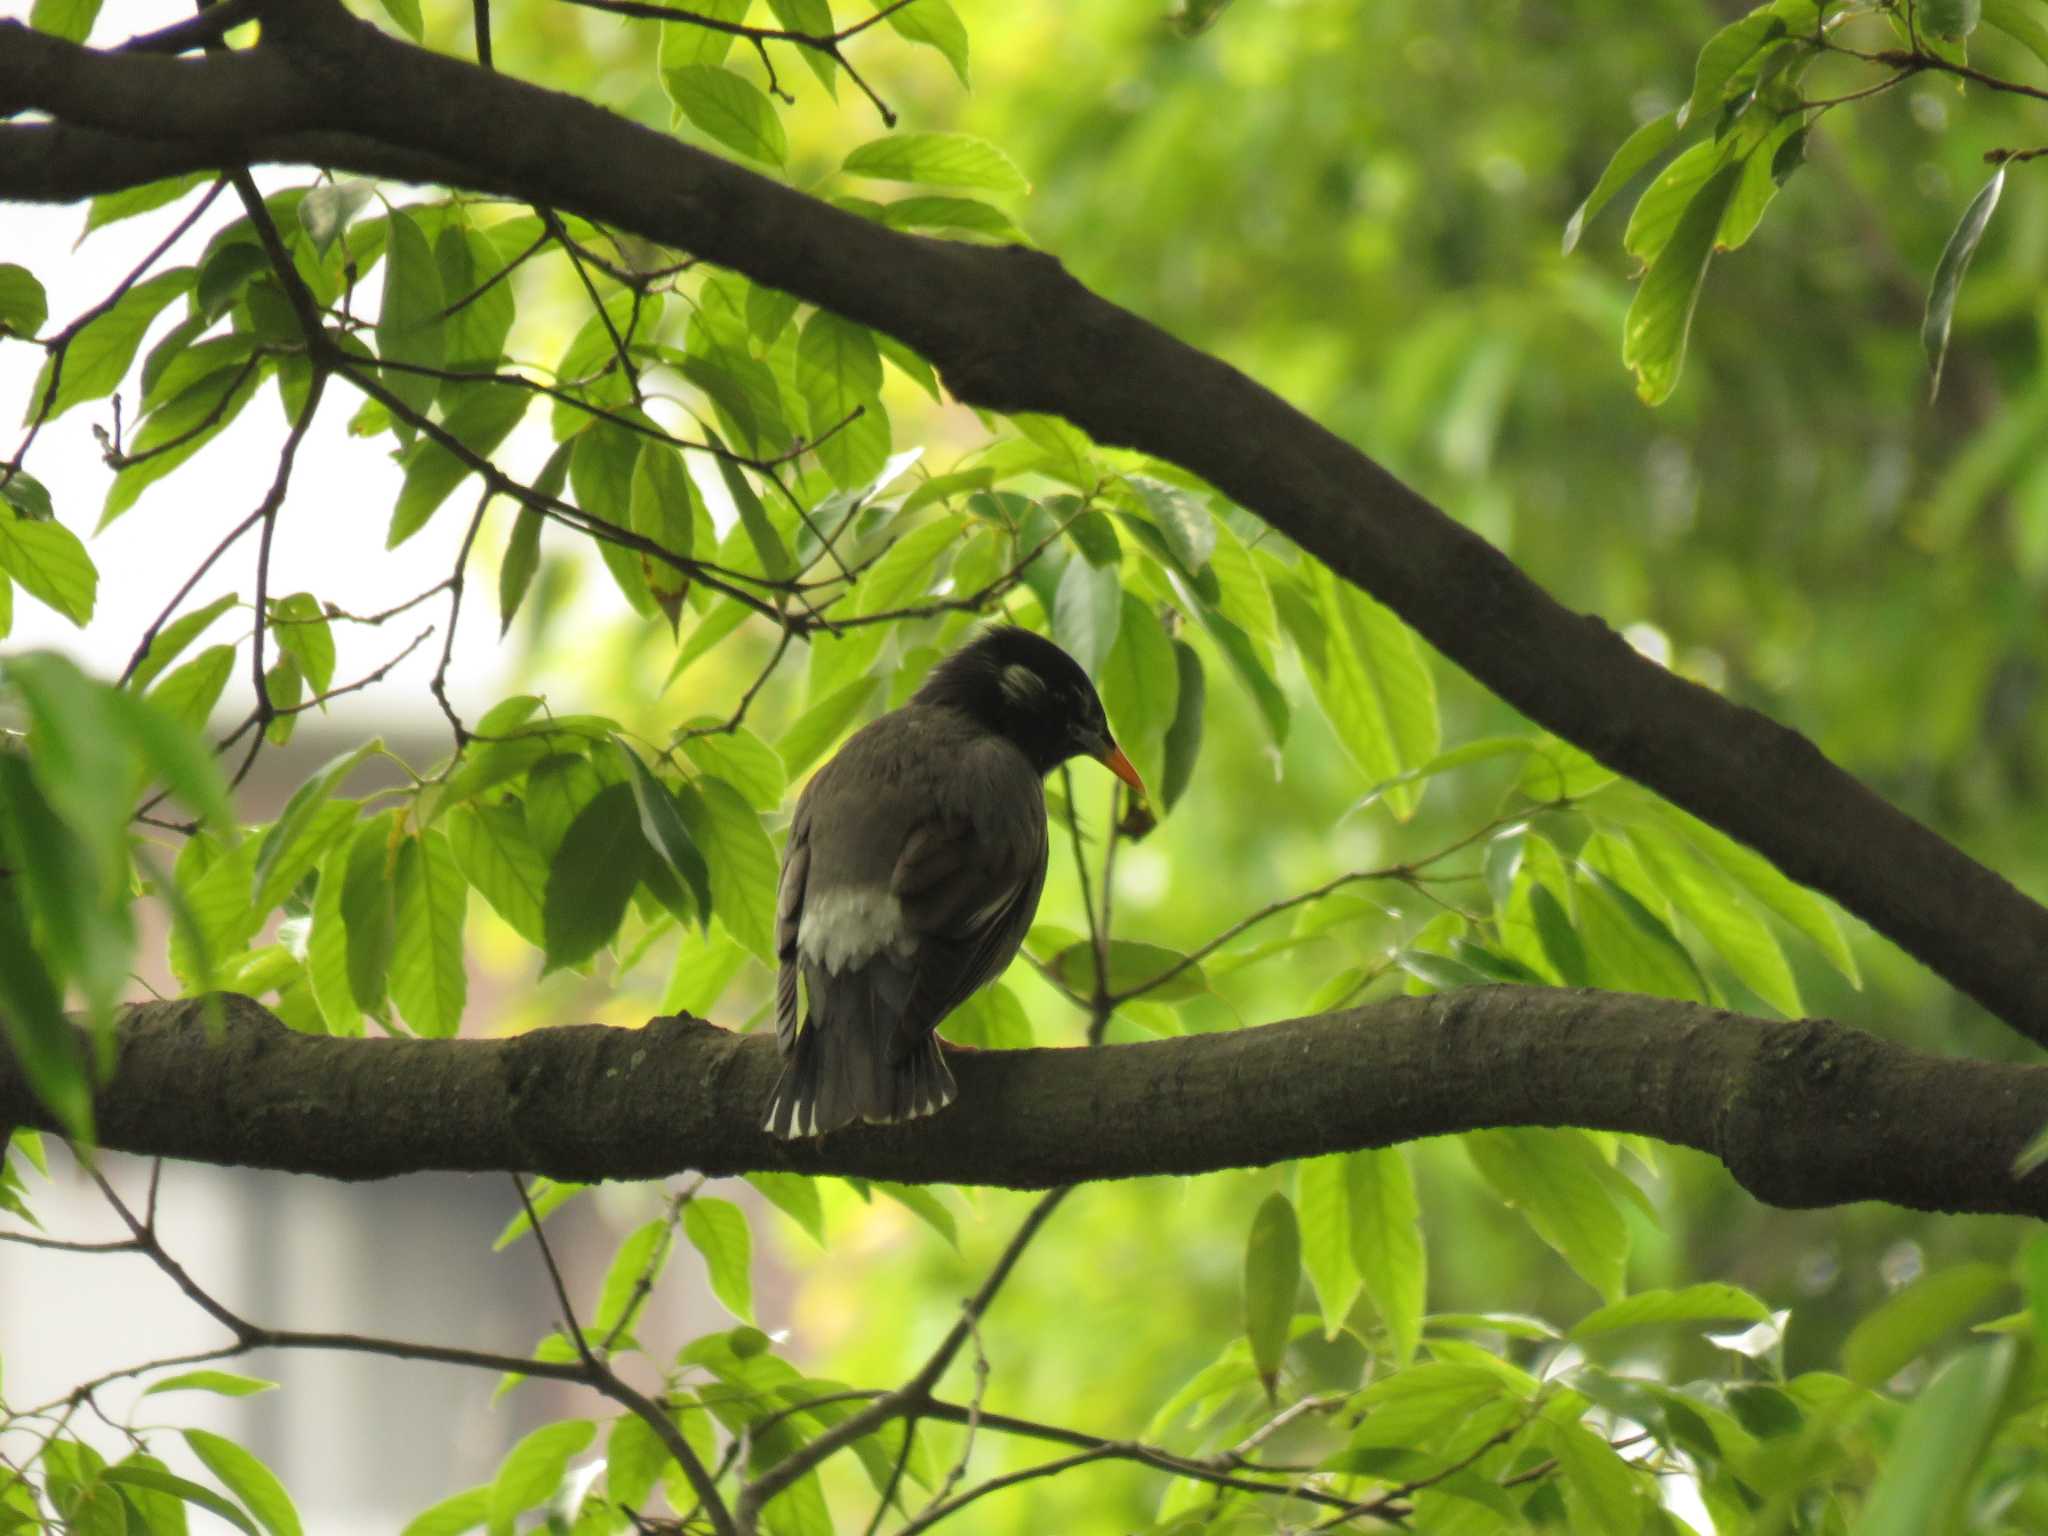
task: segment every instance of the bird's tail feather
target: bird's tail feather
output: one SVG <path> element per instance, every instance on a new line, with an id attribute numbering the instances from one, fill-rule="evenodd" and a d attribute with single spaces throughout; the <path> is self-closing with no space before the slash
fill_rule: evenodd
<path id="1" fill-rule="evenodd" d="M 808 987 L 813 1011 L 798 1031 L 769 1101 L 762 1127 L 781 1138 L 819 1136 L 856 1121 L 887 1123 L 931 1114 L 952 1101 L 957 1089 L 936 1037 L 928 1034 L 899 1059 L 891 1059 L 896 1045 L 896 1012 L 879 994 L 883 977 L 860 973 L 846 973 L 834 978 L 830 990 L 815 984 Z M 820 1016 L 817 1000 L 830 995 L 831 1013 Z"/>

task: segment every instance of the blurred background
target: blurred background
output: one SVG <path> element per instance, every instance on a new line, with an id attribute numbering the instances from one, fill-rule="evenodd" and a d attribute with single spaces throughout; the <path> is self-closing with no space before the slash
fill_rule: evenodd
<path id="1" fill-rule="evenodd" d="M 1491 539 L 1565 603 L 1600 615 L 1653 655 L 1806 733 L 1834 759 L 2036 895 L 2046 893 L 2042 591 L 2048 583 L 2048 381 L 2040 367 L 2048 188 L 2020 166 L 1962 293 L 1942 394 L 1930 404 L 1917 329 L 1928 277 L 1994 146 L 2037 142 L 2039 111 L 1930 79 L 1825 119 L 1754 241 L 1710 271 L 1677 395 L 1647 410 L 1621 363 L 1626 195 L 1562 256 L 1564 222 L 1629 131 L 1684 98 L 1698 46 L 1736 11 L 1691 0 L 1240 0 L 1192 40 L 1167 25 L 1161 0 L 1034 8 L 955 0 L 972 37 L 972 88 L 877 28 L 852 54 L 909 128 L 963 128 L 1003 145 L 1035 185 L 1010 213 L 1087 284 L 1269 384 Z M 370 1187 L 181 1167 L 166 1174 L 164 1235 L 172 1250 L 257 1321 L 528 1349 L 556 1320 L 531 1244 L 487 1250 L 515 1206 L 505 1180 L 416 1178 Z M 1254 1208 L 1285 1172 L 1088 1188 L 1062 1208 L 985 1324 L 990 1408 L 1130 1436 L 1239 1330 L 1243 1238 Z M 1276 751 L 1244 695 L 1216 672 L 1203 761 L 1175 815 L 1117 863 L 1119 933 L 1186 948 L 1257 907 L 1351 868 L 1430 851 L 1491 818 L 1506 786 L 1483 771 L 1437 781 L 1414 823 L 1348 812 L 1363 786 L 1294 676 L 1295 729 Z M 492 1404 L 490 1379 L 375 1360 L 253 1358 L 244 1368 L 288 1385 L 219 1412 L 285 1478 L 315 1532 L 388 1531 L 444 1493 L 483 1479 L 523 1427 L 572 1408 L 531 1384 Z M 1791 1310 L 1789 1367 L 1832 1365 L 1845 1329 L 1893 1286 L 1965 1255 L 2007 1261 L 2019 1226 L 1862 1207 L 1815 1213 L 1760 1208 L 1707 1159 L 1669 1150 L 1634 1236 L 1631 1286 L 1725 1278 Z M 944 1191 L 959 1247 L 902 1206 L 827 1189 L 828 1253 L 748 1192 L 757 1317 L 811 1373 L 874 1386 L 899 1381 L 943 1330 L 1025 1208 L 1013 1195 Z M 467 715 L 519 688 L 661 734 L 687 716 L 728 711 L 771 642 L 746 628 L 665 688 L 674 641 L 630 616 L 597 566 L 563 544 L 547 551 L 546 595 L 500 645 L 487 601 L 468 617 L 453 677 Z M 0 1348 L 10 1401 L 37 1401 L 124 1360 L 206 1346 L 219 1336 L 140 1260 L 53 1256 L 0 1248 Z M 262 402 L 204 457 L 205 505 L 175 476 L 93 545 L 108 605 L 133 606 L 121 643 L 96 653 L 51 615 L 22 610 L 9 645 L 59 644 L 109 674 L 196 554 L 261 495 L 276 429 Z M 1598 1300 L 1443 1143 L 1417 1146 L 1434 1311 L 1506 1309 L 1568 1322 Z M 366 609 L 424 586 L 444 569 L 460 525 L 447 518 L 393 558 L 380 550 L 396 469 L 337 430 L 309 447 L 280 556 Z M 635 1024 L 673 998 L 690 954 L 535 980 L 539 957 L 474 902 L 470 1035 L 587 1019 Z M 1865 985 L 1852 991 L 1809 950 L 1792 952 L 1807 1007 L 1930 1050 L 2017 1060 L 2034 1049 L 1851 922 Z M 648 29 L 546 0 L 499 0 L 498 63 L 666 125 Z M 1329 977 L 1386 953 L 1433 915 L 1406 893 L 1366 891 L 1386 908 L 1222 979 L 1185 1027 L 1226 1028 L 1300 1013 Z M 267 757 L 249 814 L 263 817 L 316 765 L 372 730 L 422 765 L 447 750 L 422 657 Z M 976 1530 L 1120 1530 L 1150 1520 L 1159 1478 L 1110 1464 L 979 1505 Z M 845 148 L 882 131 L 871 107 L 843 85 L 836 103 L 792 64 L 792 181 L 831 194 Z M 656 1194 L 622 1189 L 579 1200 L 551 1227 L 587 1302 L 619 1237 L 656 1210 Z M 59 422 L 37 470 L 82 533 L 107 480 L 82 411 Z M 85 308 L 155 239 L 142 221 L 93 235 L 60 270 L 53 319 Z M 640 1335 L 675 1344 L 731 1323 L 686 1253 Z M 891 395 L 898 437 L 940 471 L 983 437 L 972 414 Z M 80 211 L 5 209 L 0 254 L 49 275 Z M 1439 661 L 1445 745 L 1521 728 L 1512 713 Z M 63 1166 L 30 1197 L 59 1236 L 113 1235 L 92 1187 Z M 572 292 L 523 294 L 519 348 L 556 356 L 580 317 Z M 730 1028 L 759 1019 L 768 979 L 752 965 L 689 995 Z M 1084 1022 L 1021 965 L 1010 976 L 1041 1043 L 1078 1044 Z M 1041 920 L 1080 927 L 1072 865 L 1058 848 Z M 427 0 L 430 43 L 467 54 L 467 7 Z M 369 670 L 407 635 L 347 635 L 337 679 Z M 25 402 L 35 354 L 0 346 L 0 395 Z M 176 11 L 110 6 L 99 36 L 146 30 Z M 764 694 L 758 728 L 770 741 L 802 703 L 794 692 Z M 1984 67 L 2026 78 L 2034 62 L 1983 34 Z M 1078 798 L 1098 826 L 1108 790 L 1084 771 Z M 511 521 L 487 521 L 479 568 L 488 572 Z M 539 431 L 511 463 L 535 467 L 548 445 Z"/>

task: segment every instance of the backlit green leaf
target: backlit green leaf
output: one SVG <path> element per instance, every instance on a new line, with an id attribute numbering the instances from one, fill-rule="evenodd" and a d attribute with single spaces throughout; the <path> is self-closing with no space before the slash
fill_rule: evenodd
<path id="1" fill-rule="evenodd" d="M 870 178 L 1015 194 L 1027 193 L 1030 184 L 1009 157 L 988 141 L 962 133 L 932 132 L 896 133 L 868 142 L 848 154 L 842 167 L 847 173 Z"/>
<path id="2" fill-rule="evenodd" d="M 1278 1192 L 1268 1195 L 1255 1214 L 1246 1249 L 1244 1280 L 1246 1331 L 1255 1364 L 1270 1400 L 1274 1396 L 1301 1276 L 1301 1242 L 1294 1208 L 1285 1195 Z"/>
<path id="3" fill-rule="evenodd" d="M 729 1310 L 745 1321 L 752 1321 L 751 1241 L 744 1213 L 732 1202 L 700 1195 L 689 1201 L 683 1208 L 684 1233 L 705 1259 L 713 1292 Z"/>
<path id="4" fill-rule="evenodd" d="M 393 887 L 394 938 L 389 981 L 391 996 L 405 1020 L 420 1036 L 447 1038 L 458 1032 L 466 999 L 466 976 L 462 942 L 468 887 L 444 833 L 430 828 L 399 843 Z"/>

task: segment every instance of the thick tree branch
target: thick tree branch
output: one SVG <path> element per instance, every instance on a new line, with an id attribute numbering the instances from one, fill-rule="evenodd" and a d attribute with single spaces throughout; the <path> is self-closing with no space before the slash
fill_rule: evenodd
<path id="1" fill-rule="evenodd" d="M 567 1025 L 499 1041 L 350 1040 L 292 1033 L 255 1001 L 229 996 L 218 1040 L 198 1002 L 139 1004 L 120 1025 L 117 1071 L 96 1105 L 101 1144 L 116 1150 L 361 1179 L 432 1169 L 513 1169 L 578 1180 L 774 1170 L 1041 1188 L 1088 1180 L 1196 1173 L 1495 1126 L 1572 1125 L 1645 1134 L 1717 1155 L 1758 1199 L 1797 1208 L 1875 1199 L 1920 1209 L 2048 1214 L 2048 1168 L 2016 1181 L 2011 1161 L 2048 1117 L 2048 1068 L 1935 1058 L 1829 1021 L 1772 1022 L 1667 1000 L 1600 992 L 1501 987 L 1414 998 L 1218 1034 L 1098 1048 L 952 1053 L 960 1100 L 942 1115 L 902 1126 L 849 1129 L 818 1142 L 779 1142 L 758 1121 L 778 1065 L 773 1042 L 688 1019 L 660 1019 L 639 1030 Z M 0 1054 L 0 1124 L 50 1125 L 11 1059 Z"/>
<path id="2" fill-rule="evenodd" d="M 1835 766 L 1801 735 L 1657 667 L 1600 622 L 1565 610 L 1490 546 L 1370 460 L 1219 359 L 1192 349 L 1085 288 L 1042 252 L 954 243 L 893 232 L 598 108 L 386 38 L 327 0 L 269 0 L 262 47 L 195 59 L 95 53 L 0 22 L 0 115 L 35 107 L 58 123 L 0 128 L 0 198 L 65 199 L 182 170 L 298 160 L 375 175 L 420 176 L 574 211 L 735 270 L 896 336 L 931 360 L 960 399 L 984 408 L 1058 413 L 1106 444 L 1137 447 L 1197 473 L 1391 607 L 1448 657 L 1535 721 L 1761 851 L 1792 877 L 1828 894 L 2028 1036 L 2048 1044 L 2048 911 Z"/>

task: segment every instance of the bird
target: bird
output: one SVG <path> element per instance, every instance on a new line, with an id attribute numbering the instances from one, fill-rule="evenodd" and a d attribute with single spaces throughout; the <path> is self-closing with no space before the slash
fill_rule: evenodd
<path id="1" fill-rule="evenodd" d="M 1142 795 L 1143 781 L 1111 735 L 1100 698 L 1083 668 L 1054 642 L 1018 625 L 990 627 L 936 665 L 907 703 L 866 725 L 809 781 L 798 800 L 782 861 L 776 908 L 777 1039 L 784 1066 L 769 1100 L 762 1128 L 783 1139 L 819 1136 L 857 1121 L 890 1122 L 931 1114 L 951 1102 L 957 1089 L 934 1031 L 954 1009 L 1007 968 L 1032 924 L 1048 868 L 1048 840 L 1043 778 L 1076 755 L 1093 757 Z"/>

